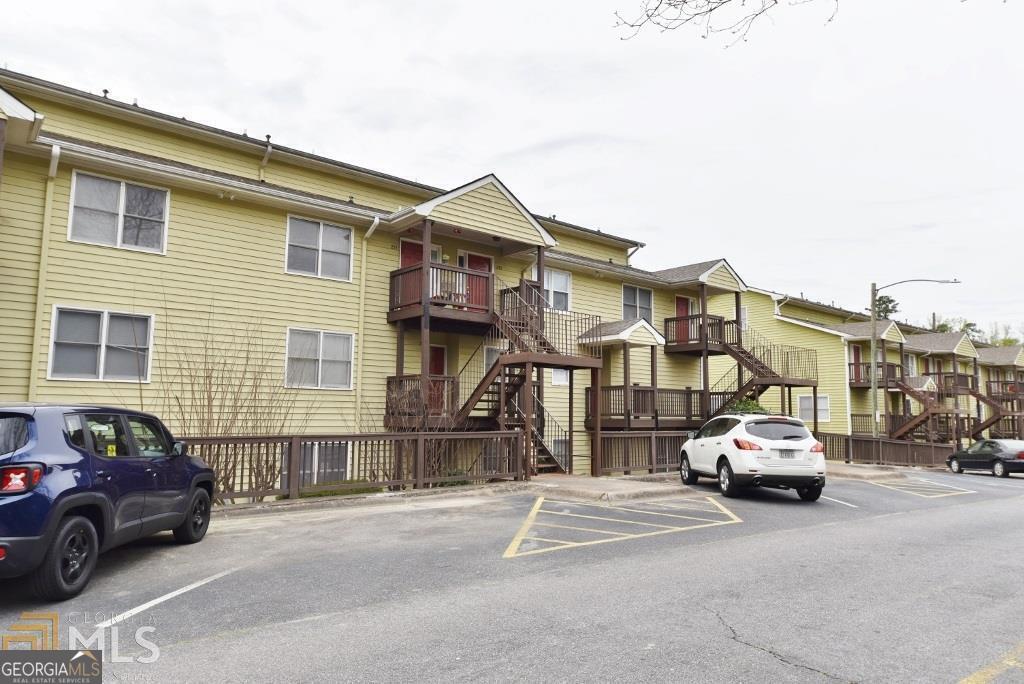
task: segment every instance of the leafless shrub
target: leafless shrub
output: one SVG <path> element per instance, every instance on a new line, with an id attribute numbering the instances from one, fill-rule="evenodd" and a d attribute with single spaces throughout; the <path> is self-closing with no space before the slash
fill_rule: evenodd
<path id="1" fill-rule="evenodd" d="M 736 39 L 732 42 L 745 40 L 755 22 L 764 17 L 781 4 L 793 6 L 812 3 L 817 0 L 707 0 L 644 0 L 638 15 L 631 19 L 627 19 L 617 11 L 617 25 L 627 31 L 626 40 L 635 36 L 642 30 L 650 26 L 662 31 L 692 26 L 705 38 L 717 33 L 728 33 Z M 826 23 L 832 22 L 838 12 L 839 0 L 825 0 L 834 6 Z"/>

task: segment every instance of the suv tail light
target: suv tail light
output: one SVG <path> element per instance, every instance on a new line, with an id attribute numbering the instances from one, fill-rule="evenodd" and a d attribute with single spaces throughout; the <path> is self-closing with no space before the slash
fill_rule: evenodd
<path id="1" fill-rule="evenodd" d="M 1017 459 L 1020 460 L 1024 460 L 1024 451 L 1017 453 Z"/>
<path id="2" fill-rule="evenodd" d="M 738 438 L 734 438 L 733 442 L 736 447 L 741 450 L 756 451 L 761 451 L 762 449 L 760 446 L 747 440 L 742 439 Z"/>
<path id="3" fill-rule="evenodd" d="M 813 453 L 825 453 L 825 449 L 824 445 L 820 442 L 815 442 L 815 444 L 811 447 L 810 451 Z"/>
<path id="4" fill-rule="evenodd" d="M 44 468 L 38 464 L 25 464 L 14 466 L 8 466 L 0 468 L 0 494 L 17 494 L 29 491 L 36 487 L 42 479 Z"/>

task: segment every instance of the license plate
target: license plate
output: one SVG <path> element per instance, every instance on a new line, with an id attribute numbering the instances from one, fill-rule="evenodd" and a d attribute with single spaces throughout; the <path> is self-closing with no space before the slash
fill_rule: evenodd
<path id="1" fill-rule="evenodd" d="M 779 450 L 776 452 L 779 459 L 795 459 L 797 452 L 794 450 Z"/>

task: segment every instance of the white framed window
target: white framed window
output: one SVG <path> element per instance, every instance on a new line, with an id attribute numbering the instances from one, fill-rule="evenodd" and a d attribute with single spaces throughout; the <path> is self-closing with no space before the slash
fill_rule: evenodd
<path id="1" fill-rule="evenodd" d="M 571 307 L 571 276 L 569 272 L 548 268 L 544 268 L 544 298 L 552 309 L 560 311 L 569 311 Z M 536 264 L 533 270 L 533 278 L 537 277 Z"/>
<path id="2" fill-rule="evenodd" d="M 798 417 L 806 423 L 813 423 L 814 418 L 813 409 L 813 395 L 803 395 L 798 398 Z M 830 399 L 829 395 L 818 395 L 818 423 L 830 422 Z"/>
<path id="3" fill-rule="evenodd" d="M 904 373 L 909 377 L 917 377 L 919 373 L 918 366 L 918 359 L 916 355 L 911 353 L 905 352 L 903 356 Z"/>
<path id="4" fill-rule="evenodd" d="M 569 376 L 570 372 L 568 369 L 560 368 L 552 368 L 551 373 L 552 377 L 551 384 L 556 386 L 567 385 L 569 384 Z"/>
<path id="5" fill-rule="evenodd" d="M 306 275 L 345 281 L 351 281 L 352 259 L 352 232 L 351 228 L 294 216 L 288 216 L 286 268 L 287 273 Z"/>
<path id="6" fill-rule="evenodd" d="M 97 380 L 117 382 L 149 382 L 154 317 L 149 314 L 140 314 L 59 306 L 54 308 L 51 331 L 51 347 L 47 378 L 54 380 Z"/>
<path id="7" fill-rule="evenodd" d="M 285 382 L 286 387 L 352 390 L 354 334 L 348 333 L 296 328 L 289 328 L 287 332 L 286 347 L 287 352 Z"/>
<path id="8" fill-rule="evenodd" d="M 738 322 L 741 330 L 744 331 L 748 330 L 749 324 L 749 314 L 747 306 L 740 306 L 740 316 Z"/>
<path id="9" fill-rule="evenodd" d="M 638 319 L 643 318 L 649 323 L 653 324 L 653 294 L 652 290 L 629 285 L 623 285 L 623 320 Z"/>
<path id="10" fill-rule="evenodd" d="M 156 253 L 165 254 L 169 205 L 169 190 L 76 171 L 72 174 L 71 199 L 69 213 L 68 240 L 72 241 Z"/>

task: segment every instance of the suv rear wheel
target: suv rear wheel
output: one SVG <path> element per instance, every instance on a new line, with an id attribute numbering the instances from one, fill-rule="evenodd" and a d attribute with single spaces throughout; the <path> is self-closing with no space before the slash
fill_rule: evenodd
<path id="1" fill-rule="evenodd" d="M 173 530 L 174 537 L 177 542 L 185 544 L 196 543 L 203 539 L 209 527 L 211 511 L 211 503 L 209 493 L 204 488 L 197 488 L 193 494 L 188 507 L 186 518 L 181 525 Z"/>
<path id="2" fill-rule="evenodd" d="M 719 461 L 718 471 L 719 487 L 723 495 L 727 497 L 736 497 L 739 493 L 739 488 L 735 480 L 733 471 L 727 459 L 723 458 Z"/>
<path id="3" fill-rule="evenodd" d="M 822 494 L 822 487 L 802 487 L 797 490 L 797 492 L 800 498 L 804 501 L 812 502 L 818 500 Z"/>
<path id="4" fill-rule="evenodd" d="M 98 536 L 91 521 L 81 516 L 69 516 L 60 521 L 41 564 L 30 577 L 31 590 L 40 598 L 45 600 L 60 601 L 72 598 L 80 593 L 88 583 L 96 564 L 99 550 Z"/>

